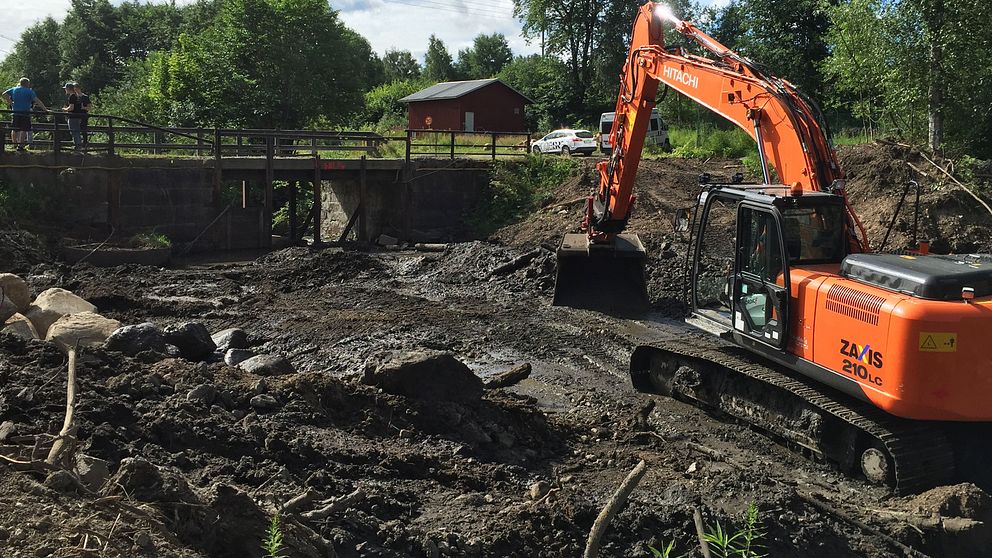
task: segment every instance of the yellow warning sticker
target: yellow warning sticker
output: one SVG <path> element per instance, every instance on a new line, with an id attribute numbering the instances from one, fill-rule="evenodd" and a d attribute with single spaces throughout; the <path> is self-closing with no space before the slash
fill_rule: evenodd
<path id="1" fill-rule="evenodd" d="M 919 351 L 924 352 L 957 352 L 957 333 L 926 332 L 919 333 Z"/>

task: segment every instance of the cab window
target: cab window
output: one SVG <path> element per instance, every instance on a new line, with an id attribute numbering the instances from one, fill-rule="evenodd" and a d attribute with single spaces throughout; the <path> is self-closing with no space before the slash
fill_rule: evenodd
<path id="1" fill-rule="evenodd" d="M 790 263 L 799 264 L 812 264 L 840 262 L 847 254 L 845 208 L 840 205 L 824 205 L 816 207 L 787 209 L 782 212 L 783 222 L 783 234 Z"/>
<path id="2" fill-rule="evenodd" d="M 753 210 L 746 207 L 742 209 L 741 219 L 744 224 L 743 258 L 741 264 L 741 270 L 759 278 L 764 282 L 777 283 L 780 275 L 783 270 L 777 225 L 771 213 Z"/>

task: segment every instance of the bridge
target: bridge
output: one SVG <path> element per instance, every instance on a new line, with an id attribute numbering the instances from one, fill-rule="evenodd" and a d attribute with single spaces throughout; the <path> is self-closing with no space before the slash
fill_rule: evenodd
<path id="1" fill-rule="evenodd" d="M 272 246 L 272 217 L 277 207 L 287 205 L 289 243 L 300 243 L 309 232 L 313 243 L 342 242 L 351 237 L 368 243 L 384 232 L 408 241 L 431 241 L 460 236 L 441 222 L 464 214 L 487 183 L 493 161 L 526 155 L 532 137 L 528 134 L 419 130 L 406 130 L 404 135 L 387 136 L 367 131 L 300 130 L 161 127 L 114 115 L 89 115 L 82 152 L 74 150 L 63 112 L 35 113 L 33 150 L 26 152 L 11 152 L 9 122 L 0 122 L 0 177 L 11 183 L 55 183 L 77 218 L 86 218 L 97 230 L 102 219 L 115 235 L 145 229 L 164 233 L 177 242 L 196 249 L 261 248 Z M 298 218 L 297 204 L 309 202 L 302 224 Z M 276 184 L 286 183 L 285 193 L 277 195 Z"/>

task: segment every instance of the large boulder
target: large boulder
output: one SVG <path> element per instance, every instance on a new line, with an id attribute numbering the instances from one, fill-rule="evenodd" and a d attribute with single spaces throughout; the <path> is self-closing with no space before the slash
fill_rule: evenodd
<path id="1" fill-rule="evenodd" d="M 187 322 L 173 326 L 168 326 L 165 330 L 165 339 L 167 343 L 176 346 L 183 358 L 192 361 L 202 361 L 209 357 L 217 348 L 206 327 L 198 322 Z"/>
<path id="2" fill-rule="evenodd" d="M 5 322 L 18 312 L 17 308 L 13 301 L 0 293 L 0 324 Z"/>
<path id="3" fill-rule="evenodd" d="M 9 318 L 5 323 L 0 331 L 20 337 L 27 340 L 34 340 L 41 339 L 31 321 L 21 314 L 18 313 Z"/>
<path id="4" fill-rule="evenodd" d="M 229 328 L 215 334 L 212 337 L 218 351 L 223 353 L 231 349 L 248 349 L 248 339 L 247 334 L 244 330 L 237 328 Z"/>
<path id="5" fill-rule="evenodd" d="M 51 288 L 41 293 L 30 306 L 24 314 L 34 325 L 39 335 L 46 338 L 49 327 L 56 321 L 64 316 L 82 312 L 88 312 L 95 313 L 97 309 L 94 305 L 77 296 L 71 292 L 60 288 Z"/>
<path id="6" fill-rule="evenodd" d="M 461 401 L 466 402 L 480 399 L 483 393 L 483 382 L 466 365 L 455 358 L 451 353 L 434 351 L 411 351 L 413 352 L 392 353 L 366 366 L 363 378 L 364 383 L 380 387 L 386 392 L 418 399 L 440 401 Z"/>
<path id="7" fill-rule="evenodd" d="M 147 322 L 139 324 L 121 327 L 112 333 L 107 340 L 105 346 L 107 350 L 120 352 L 130 357 L 146 351 L 165 354 L 166 350 L 166 340 L 161 330 L 153 323 Z"/>
<path id="8" fill-rule="evenodd" d="M 227 350 L 224 356 L 224 362 L 230 366 L 235 366 L 255 356 L 255 353 L 246 349 L 236 349 L 232 348 Z"/>
<path id="9" fill-rule="evenodd" d="M 54 342 L 65 350 L 76 346 L 85 347 L 97 347 L 103 345 L 111 334 L 121 326 L 120 322 L 102 316 L 92 312 L 80 312 L 64 316 L 51 325 L 47 332 L 46 340 Z"/>
<path id="10" fill-rule="evenodd" d="M 291 362 L 281 355 L 264 354 L 251 357 L 239 363 L 237 366 L 247 372 L 258 375 L 271 376 L 295 373 L 295 369 Z"/>
<path id="11" fill-rule="evenodd" d="M 8 273 L 0 273 L 0 289 L 3 293 L 16 307 L 18 313 L 22 313 L 26 312 L 31 303 L 30 289 L 25 281 L 20 277 L 16 275 Z"/>

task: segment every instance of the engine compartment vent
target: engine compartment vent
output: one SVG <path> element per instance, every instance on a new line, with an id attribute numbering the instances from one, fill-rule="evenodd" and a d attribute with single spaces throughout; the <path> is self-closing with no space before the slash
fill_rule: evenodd
<path id="1" fill-rule="evenodd" d="M 864 292 L 839 284 L 834 284 L 828 291 L 826 299 L 826 309 L 873 325 L 878 325 L 880 311 L 885 299 L 876 295 Z"/>

